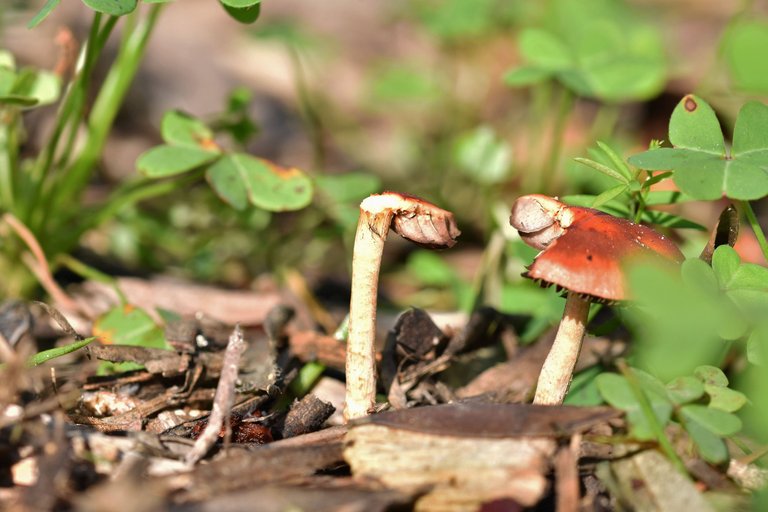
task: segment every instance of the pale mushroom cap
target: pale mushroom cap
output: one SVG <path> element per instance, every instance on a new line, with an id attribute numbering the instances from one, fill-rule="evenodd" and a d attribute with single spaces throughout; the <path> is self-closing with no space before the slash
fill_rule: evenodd
<path id="1" fill-rule="evenodd" d="M 530 217 L 524 222 L 516 222 L 526 229 L 545 226 L 539 230 L 521 234 L 521 238 L 535 248 L 545 248 L 534 260 L 525 275 L 543 284 L 552 284 L 583 295 L 591 296 L 604 301 L 620 301 L 628 299 L 622 265 L 626 260 L 647 257 L 661 258 L 676 262 L 682 261 L 683 255 L 672 241 L 648 227 L 589 208 L 569 206 L 545 196 L 525 196 L 516 201 L 512 216 Z M 553 223 L 547 226 L 545 221 L 536 217 L 550 215 Z"/>
<path id="2" fill-rule="evenodd" d="M 390 227 L 396 231 L 400 236 L 420 245 L 431 248 L 450 248 L 456 243 L 456 239 L 460 234 L 452 213 L 437 206 L 423 199 L 411 195 L 394 192 L 385 192 L 381 194 L 372 195 L 362 201 L 360 207 L 361 211 L 369 220 L 371 228 L 379 232 L 376 225 L 378 220 L 387 215 L 392 215 Z"/>

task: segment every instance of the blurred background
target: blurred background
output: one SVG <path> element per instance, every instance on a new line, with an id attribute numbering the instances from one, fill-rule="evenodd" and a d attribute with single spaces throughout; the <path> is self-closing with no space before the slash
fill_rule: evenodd
<path id="1" fill-rule="evenodd" d="M 738 108 L 747 100 L 768 95 L 768 7 L 759 1 L 614 1 L 392 0 L 264 1 L 256 24 L 239 25 L 213 0 L 172 1 L 162 13 L 138 73 L 117 118 L 85 202 L 100 199 L 118 182 L 136 174 L 136 157 L 160 141 L 160 122 L 165 111 L 178 108 L 221 129 L 220 145 L 244 147 L 248 153 L 308 172 L 315 184 L 315 195 L 307 209 L 279 214 L 255 208 L 237 212 L 223 203 L 202 183 L 184 186 L 163 198 L 120 209 L 113 218 L 83 235 L 79 251 L 115 273 L 144 275 L 159 272 L 241 288 L 252 286 L 261 276 L 296 270 L 324 302 L 342 305 L 346 302 L 352 237 L 359 201 L 370 193 L 388 189 L 420 195 L 456 213 L 463 234 L 457 248 L 437 256 L 392 239 L 385 261 L 384 296 L 397 307 L 412 305 L 441 309 L 468 309 L 480 301 L 509 311 L 538 312 L 544 325 L 558 316 L 562 304 L 518 277 L 535 252 L 522 245 L 507 224 L 508 206 L 520 194 L 536 192 L 554 195 L 599 194 L 612 185 L 609 179 L 572 159 L 592 156 L 596 141 L 603 141 L 624 157 L 646 150 L 652 139 L 666 140 L 669 115 L 682 96 L 695 91 L 717 110 L 728 139 Z M 31 31 L 25 26 L 44 2 L 8 0 L 2 11 L 2 46 L 15 54 L 18 64 L 53 70 L 68 47 L 86 39 L 93 13 L 78 2 L 63 2 L 42 24 Z M 50 126 L 54 105 L 27 114 L 24 152 L 34 155 Z M 674 213 L 711 230 L 723 204 L 693 201 L 674 207 Z M 705 230 L 679 229 L 671 233 L 689 255 L 698 254 L 709 236 Z M 764 263 L 751 234 L 745 229 L 738 248 L 744 260 Z M 558 45 L 574 50 L 581 67 L 562 73 Z"/>

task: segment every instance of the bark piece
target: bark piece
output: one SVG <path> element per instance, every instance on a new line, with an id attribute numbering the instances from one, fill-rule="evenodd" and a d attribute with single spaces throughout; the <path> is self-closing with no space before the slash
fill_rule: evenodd
<path id="1" fill-rule="evenodd" d="M 482 503 L 510 500 L 531 507 L 540 500 L 548 486 L 545 476 L 549 469 L 549 458 L 556 452 L 557 438 L 566 437 L 621 413 L 605 408 L 547 407 L 522 404 L 503 405 L 467 403 L 443 405 L 393 411 L 358 420 L 351 425 L 345 442 L 344 455 L 356 478 L 377 479 L 389 487 L 408 493 L 420 490 L 425 493 L 416 504 L 416 510 L 477 510 Z"/>
<path id="2" fill-rule="evenodd" d="M 325 421 L 336 411 L 334 406 L 321 400 L 310 393 L 293 405 L 285 418 L 281 432 L 283 438 L 287 438 L 312 432 L 319 430 Z"/>
<path id="3" fill-rule="evenodd" d="M 682 510 L 694 510 L 698 512 L 714 512 L 714 508 L 695 487 L 694 483 L 677 471 L 671 463 L 660 453 L 654 450 L 647 450 L 630 457 L 611 463 L 611 473 L 607 478 L 614 480 L 615 486 L 608 484 L 609 488 L 617 490 L 619 494 L 618 499 L 623 506 L 639 512 L 662 512 Z M 606 474 L 597 474 L 602 479 L 606 479 Z"/>
<path id="4" fill-rule="evenodd" d="M 320 512 L 384 512 L 394 510 L 409 510 L 414 497 L 392 490 L 370 489 L 355 483 L 342 483 L 337 480 L 320 488 L 320 482 L 310 482 L 310 485 L 294 486 L 276 484 L 263 486 L 239 492 L 216 496 L 202 503 L 193 503 L 173 508 L 177 512 L 231 512 L 256 509 L 260 512 L 284 512 L 290 510 Z"/>

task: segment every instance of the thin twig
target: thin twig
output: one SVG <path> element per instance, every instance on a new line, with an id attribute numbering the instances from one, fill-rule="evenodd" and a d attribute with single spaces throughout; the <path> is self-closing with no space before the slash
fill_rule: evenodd
<path id="1" fill-rule="evenodd" d="M 237 325 L 230 336 L 223 360 L 221 372 L 207 426 L 187 455 L 185 461 L 188 466 L 192 466 L 207 454 L 217 441 L 222 427 L 229 416 L 233 405 L 235 386 L 238 374 L 238 369 L 240 358 L 246 347 L 241 328 Z"/>
<path id="2" fill-rule="evenodd" d="M 43 287 L 55 301 L 64 309 L 75 312 L 80 312 L 78 305 L 63 290 L 55 281 L 53 277 L 45 255 L 37 240 L 31 231 L 20 221 L 16 217 L 9 213 L 5 213 L 2 218 L 8 224 L 27 246 L 35 259 L 23 258 L 24 262 L 33 273 Z"/>

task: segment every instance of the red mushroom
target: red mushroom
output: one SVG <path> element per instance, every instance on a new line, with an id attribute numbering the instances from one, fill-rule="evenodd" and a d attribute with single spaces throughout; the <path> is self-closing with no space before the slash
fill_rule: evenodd
<path id="1" fill-rule="evenodd" d="M 420 245 L 431 248 L 445 248 L 453 246 L 460 233 L 451 213 L 417 197 L 394 192 L 384 192 L 362 200 L 353 253 L 349 330 L 346 361 L 346 374 L 347 388 L 344 415 L 347 420 L 365 416 L 372 410 L 375 404 L 376 375 L 375 370 L 375 331 L 378 277 L 384 242 L 391 228 L 401 236 Z"/>
<path id="2" fill-rule="evenodd" d="M 588 208 L 570 206 L 550 197 L 535 194 L 519 197 L 512 206 L 510 224 L 520 232 L 520 236 L 528 245 L 541 250 L 524 275 L 544 285 L 553 285 L 567 290 L 565 310 L 556 338 L 541 371 L 534 400 L 535 404 L 561 404 L 567 392 L 584 335 L 590 302 L 594 300 L 606 302 L 622 301 L 628 299 L 622 267 L 625 260 L 644 257 L 659 257 L 676 262 L 683 261 L 683 255 L 675 244 L 650 228 Z"/>

